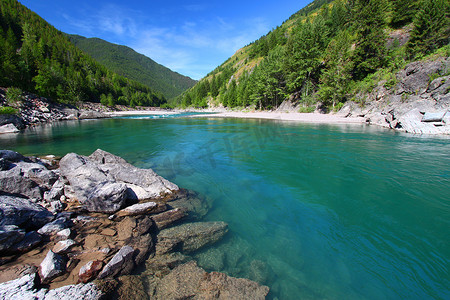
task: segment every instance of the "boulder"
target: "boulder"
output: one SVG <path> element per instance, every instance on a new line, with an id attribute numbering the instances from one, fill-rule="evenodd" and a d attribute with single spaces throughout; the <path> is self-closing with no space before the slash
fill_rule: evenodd
<path id="1" fill-rule="evenodd" d="M 64 217 L 61 217 L 49 223 L 48 223 L 38 230 L 38 233 L 44 235 L 53 235 L 68 227 L 72 225 L 71 221 Z"/>
<path id="2" fill-rule="evenodd" d="M 63 240 L 69 239 L 72 235 L 72 233 L 71 229 L 67 228 L 61 230 L 56 233 L 57 238 Z"/>
<path id="3" fill-rule="evenodd" d="M 198 222 L 196 223 L 189 223 L 162 230 L 157 237 L 158 241 L 156 247 L 156 252 L 162 254 L 177 250 L 177 251 L 192 252 L 197 250 L 207 245 L 213 244 L 221 239 L 225 235 L 228 230 L 228 225 L 224 222 Z"/>
<path id="4" fill-rule="evenodd" d="M 36 228 L 41 226 L 53 218 L 53 214 L 40 205 L 34 203 L 27 199 L 11 196 L 4 195 L 0 195 L 0 225 L 15 225 L 27 229 L 32 228 Z"/>
<path id="5" fill-rule="evenodd" d="M 42 236 L 35 231 L 31 231 L 31 232 L 26 233 L 24 237 L 20 242 L 13 245 L 10 249 L 11 252 L 16 252 L 14 253 L 21 252 L 26 252 L 34 248 L 39 244 L 40 244 L 42 240 Z"/>
<path id="6" fill-rule="evenodd" d="M 156 225 L 159 231 L 160 230 L 161 230 L 168 227 L 186 216 L 187 216 L 187 209 L 185 208 L 177 208 L 161 213 L 152 216 L 152 218 Z"/>
<path id="7" fill-rule="evenodd" d="M 0 134 L 7 133 L 18 133 L 19 131 L 19 130 L 15 125 L 11 124 L 7 124 L 5 125 L 0 125 Z"/>
<path id="8" fill-rule="evenodd" d="M 0 190 L 8 193 L 18 195 L 27 198 L 31 198 L 41 200 L 43 195 L 41 190 L 37 183 L 28 178 L 24 177 L 20 172 L 20 169 L 16 168 L 12 168 L 12 169 L 4 171 L 0 171 Z"/>
<path id="9" fill-rule="evenodd" d="M 135 251 L 132 247 L 128 246 L 123 246 L 119 251 L 108 263 L 104 268 L 100 274 L 99 273 L 98 279 L 102 279 L 108 277 L 113 277 L 117 275 L 122 275 L 129 274 L 134 267 L 134 263 L 133 258 Z"/>
<path id="10" fill-rule="evenodd" d="M 25 230 L 21 229 L 14 225 L 3 225 L 5 226 L 0 226 L 0 252 L 9 252 L 12 246 L 17 243 L 21 242 L 24 239 L 25 235 Z"/>
<path id="11" fill-rule="evenodd" d="M 138 200 L 151 199 L 157 198 L 166 194 L 171 194 L 175 191 L 179 191 L 179 187 L 158 175 L 152 169 L 140 169 L 128 163 L 123 159 L 105 151 L 98 149 L 88 157 L 97 163 L 100 169 L 112 176 L 116 181 L 125 183 L 131 191 L 129 192 L 129 196 Z"/>
<path id="12" fill-rule="evenodd" d="M 225 274 L 216 272 L 208 273 L 198 267 L 194 260 L 177 267 L 173 270 L 158 283 L 156 287 L 156 299 L 246 299 L 265 299 L 269 291 L 269 288 L 247 279 L 230 277 Z"/>
<path id="13" fill-rule="evenodd" d="M 79 202 L 88 210 L 92 212 L 114 213 L 123 207 L 125 203 L 127 194 L 127 189 L 126 185 L 112 181 L 110 177 L 106 173 L 99 169 L 97 165 L 88 158 L 73 153 L 69 153 L 60 160 L 60 172 L 69 182 Z"/>
<path id="14" fill-rule="evenodd" d="M 53 279 L 61 275 L 65 272 L 65 266 L 66 262 L 63 258 L 63 257 L 59 255 L 54 253 L 53 251 L 49 250 L 46 256 L 40 265 L 40 269 L 42 282 L 47 283 L 51 281 Z"/>

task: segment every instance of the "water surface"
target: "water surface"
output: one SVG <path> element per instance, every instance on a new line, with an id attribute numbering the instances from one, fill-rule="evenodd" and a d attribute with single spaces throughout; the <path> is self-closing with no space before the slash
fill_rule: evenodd
<path id="1" fill-rule="evenodd" d="M 0 135 L 0 147 L 31 155 L 78 153 L 88 155 L 99 148 L 119 155 L 138 167 L 150 168 L 182 187 L 195 190 L 207 198 L 212 208 L 205 220 L 223 220 L 229 224 L 230 232 L 224 240 L 214 247 L 195 254 L 200 264 L 209 271 L 222 271 L 234 276 L 251 278 L 271 287 L 270 298 L 279 299 L 450 299 L 449 259 L 450 255 L 450 140 L 445 138 L 407 135 L 364 125 L 316 125 L 264 120 L 181 118 L 115 119 L 63 122 L 31 129 L 22 134 Z"/>

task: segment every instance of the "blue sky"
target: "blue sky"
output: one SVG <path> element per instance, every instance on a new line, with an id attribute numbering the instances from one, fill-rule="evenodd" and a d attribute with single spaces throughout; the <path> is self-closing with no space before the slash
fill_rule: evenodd
<path id="1" fill-rule="evenodd" d="M 308 4 L 313 0 L 248 1 L 244 0 L 214 1 L 178 1 L 166 0 L 160 1 L 130 0 L 126 1 L 108 0 L 18 0 L 23 4 L 38 14 L 55 27 L 63 32 L 91 37 L 98 37 L 110 42 L 128 46 L 177 72 L 195 79 L 200 79 L 235 53 L 240 48 L 257 39 L 279 25 L 294 13 Z"/>

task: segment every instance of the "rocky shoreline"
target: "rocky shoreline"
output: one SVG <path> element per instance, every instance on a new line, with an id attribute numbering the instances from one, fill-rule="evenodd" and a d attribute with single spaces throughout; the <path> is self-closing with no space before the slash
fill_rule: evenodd
<path id="1" fill-rule="evenodd" d="M 104 298 L 129 299 L 264 299 L 270 288 L 247 279 L 235 278 L 216 272 L 208 273 L 198 266 L 189 254 L 219 241 L 227 234 L 228 226 L 223 222 L 201 222 L 200 218 L 207 212 L 208 204 L 193 192 L 182 189 L 158 175 L 150 169 L 142 169 L 135 167 L 119 157 L 99 149 L 87 157 L 71 153 L 58 160 L 53 157 L 25 157 L 13 151 L 0 150 L 0 299 L 97 299 Z"/>

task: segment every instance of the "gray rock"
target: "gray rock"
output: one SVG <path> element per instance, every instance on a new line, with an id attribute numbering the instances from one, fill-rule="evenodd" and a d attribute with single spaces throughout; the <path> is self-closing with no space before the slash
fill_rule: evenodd
<path id="1" fill-rule="evenodd" d="M 2 283 L 0 283 L 0 299 L 16 300 L 35 299 L 44 299 L 47 290 L 36 290 L 37 284 L 39 280 L 36 273 L 32 273 L 17 279 Z"/>
<path id="2" fill-rule="evenodd" d="M 196 223 L 189 223 L 162 230 L 157 237 L 158 241 L 156 247 L 156 252 L 162 254 L 176 250 L 186 252 L 193 252 L 207 245 L 212 244 L 220 240 L 228 231 L 228 225 L 223 222 L 198 222 Z"/>
<path id="3" fill-rule="evenodd" d="M 100 169 L 112 176 L 116 181 L 125 183 L 131 191 L 128 195 L 132 198 L 140 200 L 157 198 L 166 194 L 171 194 L 175 191 L 179 191 L 179 187 L 158 175 L 151 169 L 140 169 L 128 163 L 123 159 L 105 151 L 98 149 L 88 157 L 97 163 Z"/>
<path id="4" fill-rule="evenodd" d="M 45 296 L 45 300 L 75 300 L 73 299 L 82 300 L 97 300 L 101 299 L 104 295 L 104 294 L 99 287 L 92 283 L 87 284 L 81 284 L 64 286 L 59 288 L 48 291 Z"/>
<path id="5" fill-rule="evenodd" d="M 39 186 L 43 186 L 49 190 L 57 180 L 59 176 L 54 172 L 48 169 L 43 165 L 39 163 L 18 162 L 15 168 L 19 168 L 21 173 L 24 177 L 28 178 L 33 181 Z"/>
<path id="6" fill-rule="evenodd" d="M 0 134 L 7 133 L 18 133 L 19 131 L 20 130 L 16 128 L 15 125 L 11 124 L 8 124 L 4 125 L 0 125 Z"/>
<path id="7" fill-rule="evenodd" d="M 17 128 L 20 130 L 24 129 L 25 127 L 25 123 L 24 125 L 23 119 L 15 115 L 0 115 L 0 126 L 8 124 L 12 124 Z"/>
<path id="8" fill-rule="evenodd" d="M 12 194 L 14 194 L 29 198 L 42 199 L 42 192 L 40 188 L 37 183 L 28 178 L 24 177 L 17 168 L 15 168 L 5 171 L 0 171 L 0 190 Z"/>
<path id="9" fill-rule="evenodd" d="M 22 241 L 25 236 L 25 231 L 21 229 L 14 225 L 8 225 L 4 226 L 0 226 L 0 252 L 9 251 L 13 245 Z"/>
<path id="10" fill-rule="evenodd" d="M 42 240 L 42 236 L 35 231 L 31 231 L 31 232 L 26 233 L 24 237 L 20 242 L 13 245 L 10 249 L 10 251 L 15 252 L 26 252 L 34 248 L 39 244 L 40 244 Z"/>
<path id="11" fill-rule="evenodd" d="M 78 119 L 82 120 L 83 119 L 93 119 L 108 118 L 109 116 L 101 112 L 95 111 L 81 111 L 78 116 Z"/>
<path id="12" fill-rule="evenodd" d="M 2 158 L 11 162 L 30 161 L 30 160 L 21 154 L 17 152 L 9 150 L 0 150 L 0 158 Z"/>
<path id="13" fill-rule="evenodd" d="M 434 113 L 425 112 L 425 113 L 423 116 L 421 121 L 424 122 L 441 122 L 443 119 L 446 113 L 445 110 L 444 112 L 440 112 Z"/>
<path id="14" fill-rule="evenodd" d="M 215 272 L 207 273 L 202 269 L 198 267 L 193 260 L 177 267 L 173 270 L 158 283 L 156 287 L 156 299 L 246 299 L 265 299 L 269 291 L 268 286 L 262 286 L 257 283 L 247 279 L 230 277 L 225 274 Z"/>
<path id="15" fill-rule="evenodd" d="M 129 274 L 134 267 L 134 263 L 133 258 L 135 251 L 132 247 L 128 246 L 123 246 L 119 251 L 107 264 L 97 278 L 102 279 L 108 277 L 113 277 L 117 275 L 122 275 Z"/>
<path id="16" fill-rule="evenodd" d="M 66 262 L 63 258 L 63 257 L 59 255 L 54 253 L 53 251 L 49 250 L 46 256 L 40 265 L 40 269 L 42 282 L 47 283 L 51 281 L 53 279 L 61 275 L 65 272 L 65 266 Z"/>
<path id="17" fill-rule="evenodd" d="M 127 194 L 127 188 L 124 184 L 113 182 L 107 174 L 98 168 L 96 164 L 87 157 L 80 156 L 74 153 L 70 153 L 63 157 L 60 162 L 60 169 L 61 173 L 69 182 L 78 200 L 88 211 L 95 212 L 114 213 L 123 207 L 125 203 Z"/>
<path id="18" fill-rule="evenodd" d="M 61 199 L 61 195 L 62 197 L 64 194 L 64 184 L 61 180 L 57 180 L 53 185 L 51 189 L 48 191 L 44 193 L 44 200 L 45 200 L 50 203 L 53 201 L 57 201 Z"/>
<path id="19" fill-rule="evenodd" d="M 29 200 L 17 197 L 2 195 L 0 195 L 0 225 L 16 225 L 25 229 L 42 226 L 42 224 L 47 222 L 54 216 L 48 210 L 41 206 L 32 202 Z"/>
<path id="20" fill-rule="evenodd" d="M 37 231 L 39 234 L 46 235 L 52 235 L 64 229 L 65 229 L 71 225 L 71 222 L 64 217 L 61 217 L 45 225 Z"/>

